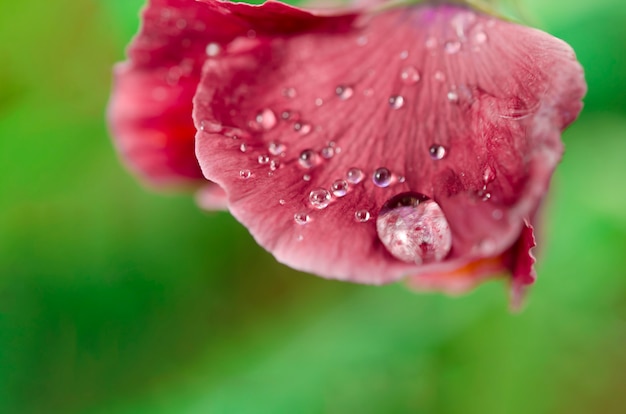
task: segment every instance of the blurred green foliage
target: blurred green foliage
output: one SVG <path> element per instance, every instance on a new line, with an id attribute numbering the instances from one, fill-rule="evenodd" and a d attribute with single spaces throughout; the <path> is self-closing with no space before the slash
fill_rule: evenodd
<path id="1" fill-rule="evenodd" d="M 568 151 L 555 177 L 544 216 L 539 280 L 530 295 L 528 308 L 520 315 L 508 314 L 503 283 L 492 282 L 461 298 L 414 294 L 397 285 L 376 288 L 329 281 L 299 273 L 275 263 L 227 213 L 203 214 L 188 196 L 153 194 L 141 187 L 120 165 L 103 122 L 113 63 L 123 59 L 123 48 L 137 28 L 140 0 L 3 1 L 0 16 L 0 262 L 0 413 L 535 413 L 622 413 L 626 404 L 626 197 L 624 190 L 626 142 L 626 11 L 620 0 L 587 2 L 520 0 L 522 13 L 537 25 L 572 44 L 586 70 L 589 88 L 584 115 L 564 135 Z"/>

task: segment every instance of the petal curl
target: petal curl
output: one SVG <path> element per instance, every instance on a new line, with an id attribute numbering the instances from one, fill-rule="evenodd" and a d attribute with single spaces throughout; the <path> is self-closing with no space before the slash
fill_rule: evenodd
<path id="1" fill-rule="evenodd" d="M 195 125 L 212 124 L 212 130 L 197 133 L 196 150 L 204 175 L 226 189 L 231 211 L 278 260 L 293 267 L 328 277 L 365 283 L 386 283 L 410 274 L 430 274 L 458 269 L 483 258 L 498 257 L 511 247 L 519 236 L 525 219 L 536 209 L 562 151 L 559 132 L 578 115 L 585 89 L 581 68 L 568 45 L 540 31 L 497 20 L 458 6 L 418 6 L 395 9 L 376 14 L 319 16 L 271 2 L 261 6 L 233 5 L 205 0 L 216 9 L 229 9 L 233 20 L 247 28 L 247 35 L 234 38 L 219 55 L 207 60 L 198 92 L 193 100 Z M 394 259 L 377 238 L 375 221 L 379 210 L 393 195 L 409 191 L 426 195 L 440 204 L 452 230 L 452 249 L 444 262 L 417 266 Z M 393 174 L 388 185 L 376 185 L 371 177 L 383 166 Z M 366 176 L 360 183 L 350 183 L 347 173 L 357 167 Z M 347 181 L 347 193 L 334 192 L 333 183 Z"/>

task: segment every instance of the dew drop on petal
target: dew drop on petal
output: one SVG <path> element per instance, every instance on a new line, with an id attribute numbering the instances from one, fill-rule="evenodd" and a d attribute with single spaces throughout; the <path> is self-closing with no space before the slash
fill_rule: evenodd
<path id="1" fill-rule="evenodd" d="M 461 47 L 461 43 L 458 41 L 451 41 L 445 43 L 444 49 L 447 54 L 454 54 L 460 51 Z"/>
<path id="2" fill-rule="evenodd" d="M 286 205 L 286 201 L 283 199 L 279 199 L 279 204 L 283 206 Z"/>
<path id="3" fill-rule="evenodd" d="M 284 144 L 277 142 L 271 142 L 268 146 L 268 151 L 273 155 L 277 156 L 285 152 L 286 147 Z"/>
<path id="4" fill-rule="evenodd" d="M 417 83 L 420 79 L 420 77 L 419 73 L 415 67 L 411 66 L 410 66 L 403 69 L 400 75 L 401 79 L 403 83 L 409 85 Z"/>
<path id="5" fill-rule="evenodd" d="M 372 180 L 375 185 L 382 188 L 388 187 L 390 185 L 392 176 L 391 172 L 385 167 L 380 168 L 376 169 L 372 176 Z"/>
<path id="6" fill-rule="evenodd" d="M 304 150 L 300 153 L 298 161 L 301 166 L 305 168 L 309 168 L 313 167 L 316 163 L 317 154 L 312 150 L 311 149 L 308 149 Z"/>
<path id="7" fill-rule="evenodd" d="M 280 166 L 280 161 L 275 159 L 270 161 L 270 170 L 272 171 L 276 171 Z"/>
<path id="8" fill-rule="evenodd" d="M 332 193 L 337 197 L 342 197 L 346 195 L 348 190 L 348 184 L 346 181 L 342 180 L 337 180 L 332 183 L 331 188 Z"/>
<path id="9" fill-rule="evenodd" d="M 251 177 L 251 173 L 249 169 L 248 171 L 247 169 L 245 170 L 240 170 L 239 174 L 240 178 L 245 179 L 247 179 Z"/>
<path id="10" fill-rule="evenodd" d="M 352 168 L 347 171 L 346 176 L 347 181 L 353 184 L 357 184 L 361 182 L 364 178 L 364 174 L 362 170 L 358 168 Z"/>
<path id="11" fill-rule="evenodd" d="M 368 42 L 368 40 L 366 36 L 359 36 L 356 41 L 359 46 L 363 46 L 367 44 Z"/>
<path id="12" fill-rule="evenodd" d="M 426 40 L 425 44 L 426 48 L 430 49 L 434 49 L 436 47 L 437 43 L 437 39 L 434 37 L 430 37 Z"/>
<path id="13" fill-rule="evenodd" d="M 282 92 L 283 96 L 287 97 L 288 98 L 295 98 L 296 96 L 296 92 L 295 88 L 291 87 L 287 88 L 285 88 Z"/>
<path id="14" fill-rule="evenodd" d="M 302 135 L 306 135 L 311 132 L 312 128 L 312 126 L 311 125 L 306 123 L 296 122 L 294 125 L 294 130 L 298 132 Z"/>
<path id="15" fill-rule="evenodd" d="M 318 209 L 323 209 L 327 207 L 330 203 L 331 197 L 330 193 L 325 189 L 321 188 L 313 189 L 309 194 L 309 201 L 312 206 Z"/>
<path id="16" fill-rule="evenodd" d="M 240 146 L 240 150 L 243 154 L 244 153 L 247 151 L 247 147 L 245 143 L 242 143 Z"/>
<path id="17" fill-rule="evenodd" d="M 221 51 L 221 47 L 218 43 L 212 42 L 207 44 L 206 48 L 206 52 L 207 56 L 211 57 L 215 57 L 219 55 Z"/>
<path id="18" fill-rule="evenodd" d="M 357 222 L 368 222 L 371 216 L 368 210 L 359 210 L 355 212 L 354 216 Z"/>
<path id="19" fill-rule="evenodd" d="M 284 111 L 280 113 L 282 114 L 280 116 L 282 120 L 289 120 L 291 117 L 291 112 L 287 110 Z"/>
<path id="20" fill-rule="evenodd" d="M 408 50 L 403 50 L 400 54 L 399 56 L 401 60 L 404 60 L 408 58 L 409 54 Z"/>
<path id="21" fill-rule="evenodd" d="M 486 43 L 487 39 L 487 35 L 483 32 L 482 31 L 475 34 L 474 39 L 476 43 L 481 44 Z"/>
<path id="22" fill-rule="evenodd" d="M 429 149 L 429 153 L 432 159 L 435 160 L 440 160 L 444 158 L 446 154 L 446 149 L 443 145 L 433 144 Z"/>
<path id="23" fill-rule="evenodd" d="M 304 212 L 299 212 L 294 214 L 294 221 L 296 224 L 303 225 L 309 222 L 310 218 L 308 214 Z"/>
<path id="24" fill-rule="evenodd" d="M 455 91 L 450 91 L 447 93 L 447 97 L 448 101 L 453 102 L 458 102 L 459 98 L 458 93 Z"/>
<path id="25" fill-rule="evenodd" d="M 409 192 L 396 195 L 386 202 L 381 209 L 376 222 L 378 237 L 389 252 L 398 259 L 405 262 L 419 264 L 443 260 L 449 253 L 452 243 L 452 235 L 448 223 L 442 210 L 436 202 L 421 194 Z"/>
<path id="26" fill-rule="evenodd" d="M 259 164 L 266 164 L 270 162 L 269 156 L 265 155 L 259 155 L 257 159 Z"/>
<path id="27" fill-rule="evenodd" d="M 321 98 L 316 98 L 315 101 L 315 105 L 319 107 L 323 105 L 323 99 Z"/>
<path id="28" fill-rule="evenodd" d="M 335 153 L 335 151 L 333 147 L 331 146 L 326 146 L 328 147 L 324 147 L 320 152 L 320 155 L 325 159 L 329 159 L 333 157 Z"/>
<path id="29" fill-rule="evenodd" d="M 271 109 L 266 108 L 262 110 L 256 115 L 255 120 L 263 129 L 267 130 L 271 129 L 276 125 L 277 121 L 276 116 Z"/>
<path id="30" fill-rule="evenodd" d="M 303 181 L 308 182 L 311 180 L 311 176 L 309 174 L 305 174 L 304 176 L 303 174 Z"/>
<path id="31" fill-rule="evenodd" d="M 388 102 L 392 109 L 399 109 L 404 106 L 405 101 L 403 96 L 398 95 L 394 95 L 389 98 Z"/>
<path id="32" fill-rule="evenodd" d="M 442 82 L 445 80 L 445 76 L 443 72 L 441 71 L 436 71 L 434 75 L 435 80 Z"/>
<path id="33" fill-rule="evenodd" d="M 354 91 L 352 87 L 343 85 L 340 85 L 336 87 L 335 92 L 338 97 L 343 100 L 346 100 L 353 96 Z"/>

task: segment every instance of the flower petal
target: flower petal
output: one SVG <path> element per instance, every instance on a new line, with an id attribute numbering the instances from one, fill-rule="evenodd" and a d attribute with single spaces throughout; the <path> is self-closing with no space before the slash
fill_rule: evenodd
<path id="1" fill-rule="evenodd" d="M 203 172 L 227 191 L 231 211 L 278 260 L 297 268 L 328 277 L 368 283 L 392 282 L 407 273 L 426 274 L 457 269 L 483 258 L 499 256 L 517 240 L 524 221 L 536 208 L 547 187 L 552 171 L 561 154 L 560 131 L 579 114 L 585 87 L 581 69 L 568 45 L 542 32 L 500 21 L 457 6 L 419 6 L 396 9 L 373 15 L 314 16 L 274 2 L 259 6 L 213 3 L 227 9 L 250 29 L 224 47 L 223 54 L 207 60 L 194 104 L 195 124 L 210 123 L 214 130 L 198 132 L 196 150 Z M 440 205 L 452 231 L 452 249 L 444 262 L 418 266 L 395 259 L 380 242 L 375 225 L 379 210 L 392 196 L 409 191 L 429 197 Z M 357 168 L 365 177 L 359 183 L 355 174 Z"/>

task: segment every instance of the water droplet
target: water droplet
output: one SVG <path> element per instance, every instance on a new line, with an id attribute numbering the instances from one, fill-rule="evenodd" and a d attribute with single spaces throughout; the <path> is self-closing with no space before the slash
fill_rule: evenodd
<path id="1" fill-rule="evenodd" d="M 243 142 L 240 146 L 240 150 L 243 154 L 244 153 L 247 151 L 247 145 L 244 143 Z"/>
<path id="2" fill-rule="evenodd" d="M 476 33 L 474 37 L 476 43 L 481 44 L 485 43 L 487 40 L 487 36 L 483 31 Z"/>
<path id="3" fill-rule="evenodd" d="M 455 91 L 450 91 L 447 93 L 447 97 L 448 101 L 453 102 L 458 102 L 459 97 L 457 92 Z"/>
<path id="4" fill-rule="evenodd" d="M 251 173 L 250 170 L 240 170 L 239 174 L 240 178 L 245 179 L 247 179 L 251 177 Z"/>
<path id="5" fill-rule="evenodd" d="M 259 164 L 266 164 L 270 162 L 269 156 L 265 155 L 259 155 L 257 159 Z"/>
<path id="6" fill-rule="evenodd" d="M 283 206 L 286 205 L 286 201 L 283 199 L 279 199 L 279 204 Z"/>
<path id="7" fill-rule="evenodd" d="M 333 157 L 335 153 L 334 147 L 328 146 L 326 147 L 325 147 L 320 151 L 320 155 L 325 159 L 329 159 Z"/>
<path id="8" fill-rule="evenodd" d="M 277 142 L 270 142 L 269 147 L 268 145 L 268 150 L 271 154 L 276 156 L 280 155 L 285 152 L 286 147 L 284 144 Z"/>
<path id="9" fill-rule="evenodd" d="M 445 80 L 445 76 L 443 72 L 441 71 L 436 71 L 434 75 L 435 80 L 442 82 Z"/>
<path id="10" fill-rule="evenodd" d="M 342 197 L 346 195 L 348 190 L 348 184 L 346 181 L 342 180 L 336 180 L 336 181 L 332 183 L 331 188 L 332 193 L 337 197 Z"/>
<path id="11" fill-rule="evenodd" d="M 206 48 L 206 52 L 207 56 L 211 57 L 215 57 L 219 55 L 221 52 L 221 47 L 218 43 L 212 42 L 207 44 Z"/>
<path id="12" fill-rule="evenodd" d="M 501 220 L 503 217 L 504 216 L 503 211 L 499 209 L 495 209 L 494 211 L 493 209 L 492 215 L 493 219 L 497 220 Z"/>
<path id="13" fill-rule="evenodd" d="M 298 242 L 302 242 L 304 240 L 304 236 L 302 234 L 298 234 L 300 235 L 297 235 L 296 239 Z"/>
<path id="14" fill-rule="evenodd" d="M 249 39 L 253 39 L 256 38 L 257 35 L 255 30 L 250 29 L 250 30 L 247 31 L 247 36 Z"/>
<path id="15" fill-rule="evenodd" d="M 429 149 L 429 153 L 432 159 L 435 160 L 440 160 L 444 158 L 446 154 L 446 149 L 443 145 L 433 144 Z"/>
<path id="16" fill-rule="evenodd" d="M 311 176 L 309 174 L 305 174 L 304 176 L 303 174 L 303 181 L 309 182 L 311 180 Z"/>
<path id="17" fill-rule="evenodd" d="M 291 87 L 283 89 L 282 93 L 283 95 L 284 96 L 288 98 L 295 98 L 297 93 L 296 92 L 295 88 Z"/>
<path id="18" fill-rule="evenodd" d="M 411 66 L 403 69 L 400 76 L 402 81 L 406 84 L 409 85 L 417 83 L 420 79 L 420 77 L 419 73 L 415 67 Z"/>
<path id="19" fill-rule="evenodd" d="M 399 176 L 398 175 L 397 180 L 400 183 L 404 183 L 406 180 L 407 179 L 403 176 Z"/>
<path id="20" fill-rule="evenodd" d="M 322 188 L 312 190 L 309 194 L 309 201 L 312 206 L 318 209 L 322 209 L 326 208 L 329 204 L 331 199 L 331 195 L 327 190 Z"/>
<path id="21" fill-rule="evenodd" d="M 294 130 L 302 135 L 306 135 L 311 132 L 312 128 L 312 126 L 311 125 L 306 123 L 305 123 L 298 122 L 294 123 Z"/>
<path id="22" fill-rule="evenodd" d="M 376 169 L 372 176 L 372 179 L 375 185 L 379 187 L 384 188 L 389 186 L 391 182 L 392 176 L 391 172 L 385 167 L 380 168 Z"/>
<path id="23" fill-rule="evenodd" d="M 221 124 L 212 121 L 206 120 L 200 121 L 200 125 L 199 130 L 214 133 L 218 133 L 223 131 L 223 128 Z"/>
<path id="24" fill-rule="evenodd" d="M 346 100 L 353 96 L 354 91 L 352 87 L 343 85 L 340 85 L 336 87 L 335 92 L 338 97 L 343 100 Z"/>
<path id="25" fill-rule="evenodd" d="M 315 101 L 315 105 L 318 106 L 318 107 L 323 105 L 323 99 L 320 98 L 316 98 Z"/>
<path id="26" fill-rule="evenodd" d="M 270 170 L 272 171 L 276 171 L 280 166 L 280 161 L 275 159 L 270 161 Z"/>
<path id="27" fill-rule="evenodd" d="M 256 115 L 255 120 L 263 129 L 268 130 L 272 128 L 276 125 L 277 121 L 276 117 L 274 113 L 271 109 L 266 108 L 262 110 Z"/>
<path id="28" fill-rule="evenodd" d="M 317 159 L 317 155 L 313 150 L 309 149 L 305 150 L 304 150 L 300 153 L 298 161 L 300 165 L 305 168 L 309 168 L 313 167 L 316 163 Z"/>
<path id="29" fill-rule="evenodd" d="M 439 205 L 435 202 L 422 194 L 409 192 L 396 195 L 386 202 L 381 209 L 377 219 L 376 224 L 379 239 L 391 254 L 398 259 L 405 262 L 419 264 L 443 260 L 450 251 L 452 243 L 452 235 L 447 221 Z"/>
<path id="30" fill-rule="evenodd" d="M 371 216 L 369 212 L 370 211 L 364 210 L 357 210 L 354 215 L 355 219 L 359 222 L 368 222 Z"/>
<path id="31" fill-rule="evenodd" d="M 361 182 L 364 178 L 364 174 L 363 171 L 358 168 L 352 168 L 347 171 L 346 177 L 347 181 L 353 184 L 357 184 Z"/>
<path id="32" fill-rule="evenodd" d="M 434 37 L 430 37 L 426 40 L 425 45 L 428 49 L 434 49 L 437 45 L 437 39 Z"/>
<path id="33" fill-rule="evenodd" d="M 486 184 L 491 182 L 495 180 L 496 176 L 496 175 L 495 171 L 490 167 L 492 166 L 487 166 L 484 171 L 483 174 L 483 180 Z"/>
<path id="34" fill-rule="evenodd" d="M 359 36 L 356 41 L 359 46 L 363 46 L 367 44 L 368 42 L 368 40 L 366 36 Z"/>
<path id="35" fill-rule="evenodd" d="M 410 53 L 406 50 L 403 50 L 400 54 L 399 56 L 401 60 L 404 60 L 408 58 L 409 54 Z"/>
<path id="36" fill-rule="evenodd" d="M 451 42 L 446 42 L 444 48 L 445 52 L 449 54 L 454 54 L 460 51 L 461 47 L 461 43 L 457 41 L 449 41 Z"/>
<path id="37" fill-rule="evenodd" d="M 281 113 L 281 119 L 284 120 L 289 120 L 291 116 L 291 112 L 286 110 L 282 112 Z"/>
<path id="38" fill-rule="evenodd" d="M 404 105 L 405 101 L 403 96 L 397 95 L 395 95 L 390 97 L 388 101 L 390 106 L 394 109 L 399 109 Z"/>
<path id="39" fill-rule="evenodd" d="M 294 214 L 294 221 L 296 224 L 303 225 L 308 223 L 310 219 L 309 215 L 307 213 L 303 212 L 299 212 Z"/>

